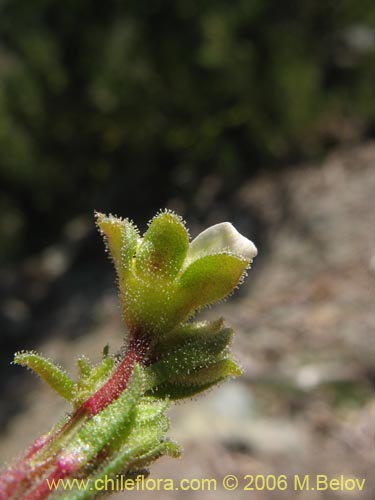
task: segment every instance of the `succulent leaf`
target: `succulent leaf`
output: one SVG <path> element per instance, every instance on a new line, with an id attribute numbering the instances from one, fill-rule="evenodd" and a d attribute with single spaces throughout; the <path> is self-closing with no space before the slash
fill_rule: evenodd
<path id="1" fill-rule="evenodd" d="M 179 288 L 177 293 L 181 293 L 185 296 L 185 300 L 190 303 L 191 310 L 198 309 L 224 298 L 231 293 L 240 282 L 249 264 L 248 260 L 223 253 L 205 256 L 198 259 L 189 265 L 179 280 Z"/>
<path id="2" fill-rule="evenodd" d="M 196 369 L 193 373 L 175 376 L 171 381 L 167 381 L 160 384 L 153 388 L 150 392 L 154 397 L 167 398 L 172 400 L 181 399 L 194 396 L 227 379 L 242 375 L 242 370 L 234 360 L 229 357 L 220 360 L 210 365 Z"/>
<path id="3" fill-rule="evenodd" d="M 202 385 L 209 383 L 215 384 L 224 379 L 237 377 L 241 375 L 242 371 L 240 367 L 232 358 L 228 357 L 229 358 L 222 359 L 213 364 L 196 370 L 189 374 L 175 377 L 173 382 L 179 385 L 191 386 Z"/>
<path id="4" fill-rule="evenodd" d="M 28 351 L 15 353 L 14 363 L 23 366 L 27 367 L 36 373 L 40 377 L 58 394 L 66 400 L 71 401 L 74 399 L 77 388 L 76 384 L 68 375 L 65 371 L 46 358 L 34 352 Z"/>
<path id="5" fill-rule="evenodd" d="M 96 213 L 96 221 L 100 231 L 108 245 L 108 249 L 115 265 L 119 278 L 125 272 L 131 269 L 132 261 L 137 247 L 138 231 L 134 225 L 129 220 L 125 219 L 124 220 L 111 215 L 107 216 L 100 213 Z"/>
<path id="6" fill-rule="evenodd" d="M 83 379 L 87 379 L 90 375 L 92 372 L 93 367 L 92 365 L 86 356 L 80 356 L 77 360 L 77 365 L 79 370 L 80 376 Z"/>
<path id="7" fill-rule="evenodd" d="M 181 308 L 179 299 L 176 294 L 176 285 L 163 279 L 159 280 L 151 276 L 147 281 L 136 276 L 130 276 L 122 283 L 120 295 L 124 313 L 124 319 L 130 331 L 147 332 L 151 335 L 157 337 L 170 330 L 181 321 Z"/>
<path id="8" fill-rule="evenodd" d="M 152 390 L 152 393 L 155 397 L 166 398 L 170 399 L 171 401 L 183 399 L 192 397 L 201 393 L 209 389 L 218 383 L 217 381 L 201 384 L 197 384 L 193 386 L 189 386 L 182 384 L 178 384 L 171 382 L 166 382 L 158 386 Z"/>
<path id="9" fill-rule="evenodd" d="M 189 245 L 189 238 L 188 233 L 180 217 L 168 211 L 158 215 L 152 220 L 150 225 L 142 240 L 141 244 L 137 251 L 136 258 L 136 268 L 139 275 L 149 278 L 154 275 L 159 277 L 172 278 L 176 276 L 180 269 L 184 261 Z"/>
<path id="10" fill-rule="evenodd" d="M 199 338 L 195 340 L 189 340 L 184 344 L 164 355 L 161 359 L 145 369 L 146 379 L 146 388 L 149 390 L 169 380 L 173 380 L 175 377 L 188 375 L 196 369 L 206 367 L 219 361 L 223 356 L 231 340 L 233 333 L 232 329 L 224 328 L 212 336 L 207 338 Z"/>
<path id="11" fill-rule="evenodd" d="M 204 339 L 214 335 L 224 328 L 224 322 L 223 318 L 211 321 L 193 322 L 182 324 L 158 338 L 158 342 L 155 346 L 155 353 L 161 353 L 166 352 L 176 347 L 186 344 L 187 341 L 199 339 Z"/>

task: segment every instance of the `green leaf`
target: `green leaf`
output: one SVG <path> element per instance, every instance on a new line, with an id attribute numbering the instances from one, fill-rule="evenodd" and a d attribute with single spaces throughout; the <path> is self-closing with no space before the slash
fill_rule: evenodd
<path id="1" fill-rule="evenodd" d="M 66 400 L 71 401 L 74 399 L 77 389 L 76 383 L 70 378 L 66 372 L 49 360 L 38 354 L 30 351 L 15 353 L 14 363 L 23 366 L 27 367 L 34 371 L 39 376 L 56 392 Z"/>
<path id="2" fill-rule="evenodd" d="M 113 358 L 108 356 L 103 359 L 94 369 L 93 367 L 90 377 L 90 382 L 95 383 L 102 383 L 105 378 L 110 374 L 113 368 L 115 363 Z"/>
<path id="3" fill-rule="evenodd" d="M 155 352 L 159 354 L 159 356 L 165 352 L 194 340 L 207 338 L 214 335 L 224 328 L 224 318 L 219 318 L 218 320 L 187 323 L 179 326 L 166 333 L 159 338 L 157 343 L 155 346 Z"/>
<path id="4" fill-rule="evenodd" d="M 169 426 L 169 421 L 163 414 L 169 403 L 152 398 L 141 398 L 136 404 L 132 418 L 131 429 L 125 439 L 112 440 L 110 446 L 106 447 L 108 455 L 104 465 L 90 477 L 92 486 L 99 479 L 105 480 L 109 478 L 116 479 L 120 474 L 129 477 L 133 477 L 134 473 L 147 466 L 162 455 L 177 457 L 182 453 L 180 447 L 172 441 L 164 439 Z M 100 492 L 87 489 L 86 490 L 63 492 L 65 493 L 57 498 L 61 500 L 83 500 L 93 498 Z"/>
<path id="5" fill-rule="evenodd" d="M 179 287 L 177 293 L 181 293 L 185 295 L 185 300 L 190 302 L 191 310 L 200 308 L 224 298 L 233 291 L 235 287 L 239 284 L 249 263 L 248 260 L 226 254 L 217 254 L 203 257 L 193 262 L 185 271 L 179 279 Z"/>
<path id="6" fill-rule="evenodd" d="M 144 236 L 136 255 L 136 268 L 138 275 L 151 279 L 152 275 L 168 278 L 174 278 L 179 271 L 183 263 L 188 250 L 189 242 L 189 238 L 188 233 L 180 217 L 170 212 L 163 212 L 154 218 Z"/>
<path id="7" fill-rule="evenodd" d="M 143 397 L 141 401 L 137 404 L 137 423 L 141 424 L 148 423 L 154 421 L 163 415 L 169 406 L 169 402 L 166 400 L 161 400 L 156 398 L 150 397 Z"/>
<path id="8" fill-rule="evenodd" d="M 163 383 L 150 391 L 154 396 L 162 398 L 166 397 L 171 400 L 177 400 L 191 397 L 196 395 L 207 390 L 215 385 L 221 381 L 216 379 L 215 381 L 202 384 L 198 384 L 191 386 L 181 385 L 170 382 Z"/>
<path id="9" fill-rule="evenodd" d="M 163 383 L 151 390 L 149 393 L 156 397 L 167 398 L 172 400 L 181 399 L 194 396 L 212 387 L 229 378 L 237 377 L 242 373 L 241 369 L 233 359 L 229 358 L 225 358 L 218 361 L 207 367 L 199 368 L 192 373 L 186 375 L 174 377 L 172 381 Z"/>
<path id="10" fill-rule="evenodd" d="M 198 338 L 194 340 L 189 340 L 184 344 L 164 355 L 162 359 L 151 365 L 145 369 L 146 379 L 146 388 L 150 389 L 163 383 L 168 382 L 179 376 L 184 376 L 199 368 L 205 367 L 217 362 L 222 358 L 231 340 L 233 333 L 231 329 L 225 328 L 208 338 Z"/>
<path id="11" fill-rule="evenodd" d="M 143 390 L 143 373 L 140 365 L 135 365 L 133 374 L 125 391 L 112 403 L 99 413 L 86 422 L 77 432 L 70 443 L 64 449 L 64 455 L 68 457 L 76 455 L 78 449 L 79 459 L 83 465 L 89 461 L 95 456 L 107 445 L 117 440 L 120 444 L 129 433 L 134 423 L 135 411 L 136 405 L 140 398 Z"/>
<path id="12" fill-rule="evenodd" d="M 122 219 L 111 215 L 107 216 L 100 213 L 96 213 L 96 217 L 97 225 L 100 231 L 108 245 L 108 249 L 115 265 L 116 270 L 120 278 L 125 272 L 131 270 L 132 260 L 136 251 L 138 236 L 138 229 L 127 219 Z"/>
<path id="13" fill-rule="evenodd" d="M 206 367 L 200 368 L 189 374 L 175 377 L 173 381 L 176 385 L 188 386 L 203 385 L 209 383 L 213 383 L 214 384 L 226 378 L 241 376 L 242 372 L 240 367 L 233 359 L 228 357 L 229 358 L 222 359 L 211 365 Z"/>
<path id="14" fill-rule="evenodd" d="M 86 356 L 82 355 L 77 360 L 77 364 L 81 378 L 83 379 L 87 379 L 90 375 L 92 371 L 93 367 L 89 360 Z"/>
<path id="15" fill-rule="evenodd" d="M 91 485 L 104 485 L 108 479 L 116 480 L 120 475 L 124 475 L 126 479 L 133 476 L 132 472 L 154 461 L 161 456 L 179 457 L 181 454 L 181 448 L 175 443 L 170 440 L 159 442 L 152 447 L 149 443 L 145 444 L 137 444 L 131 447 L 125 447 L 114 457 L 109 460 L 104 467 L 101 468 L 99 472 L 91 476 Z M 78 491 L 66 491 L 56 499 L 59 500 L 85 500 L 97 498 L 97 495 L 103 493 L 102 491 L 96 491 L 88 489 L 82 489 Z"/>
<path id="16" fill-rule="evenodd" d="M 131 464 L 131 472 L 135 468 L 147 467 L 149 465 L 158 458 L 164 455 L 170 456 L 176 458 L 181 455 L 181 448 L 177 444 L 172 441 L 164 441 L 142 454 L 138 453 L 135 460 Z"/>
<path id="17" fill-rule="evenodd" d="M 132 275 L 127 277 L 121 286 L 121 294 L 120 296 L 124 315 L 124 319 L 130 331 L 145 331 L 151 336 L 157 337 L 166 331 L 169 331 L 181 321 L 178 300 L 176 300 L 175 285 L 173 282 L 168 282 L 164 279 L 159 280 L 154 277 L 150 277 L 146 280 Z"/>
<path id="18" fill-rule="evenodd" d="M 89 398 L 92 393 L 105 383 L 106 380 L 110 375 L 113 369 L 115 362 L 112 357 L 108 356 L 103 359 L 97 366 L 93 367 L 86 358 L 82 357 L 77 360 L 81 376 L 77 384 L 77 391 L 74 400 L 74 405 L 77 409 L 85 400 Z"/>

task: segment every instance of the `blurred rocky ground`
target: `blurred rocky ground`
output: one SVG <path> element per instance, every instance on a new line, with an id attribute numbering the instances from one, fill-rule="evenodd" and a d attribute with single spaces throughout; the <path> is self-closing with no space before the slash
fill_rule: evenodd
<path id="1" fill-rule="evenodd" d="M 364 492 L 323 491 L 293 492 L 241 491 L 227 492 L 219 485 L 217 491 L 118 493 L 117 499 L 202 499 L 251 498 L 257 500 L 301 498 L 306 499 L 373 499 L 375 490 L 374 411 L 375 363 L 373 275 L 375 271 L 374 236 L 375 143 L 368 143 L 331 153 L 318 164 L 297 165 L 281 172 L 261 174 L 221 201 L 210 222 L 226 219 L 234 221 L 239 229 L 258 244 L 259 254 L 246 282 L 235 297 L 202 313 L 201 317 L 212 318 L 222 315 L 235 331 L 234 350 L 244 369 L 242 378 L 224 384 L 207 395 L 172 407 L 170 437 L 181 443 L 185 450 L 181 460 L 164 458 L 152 467 L 151 478 L 217 478 L 234 473 L 241 480 L 246 474 L 327 475 L 367 478 Z M 3 431 L 0 437 L 0 463 L 5 462 L 18 454 L 34 437 L 48 429 L 68 408 L 46 386 L 18 367 L 9 367 L 11 352 L 21 348 L 34 348 L 49 356 L 75 374 L 75 356 L 84 353 L 94 360 L 99 360 L 103 346 L 109 342 L 112 352 L 120 349 L 122 332 L 112 271 L 104 256 L 95 268 L 76 255 L 83 255 L 91 222 L 78 219 L 71 223 L 60 243 L 24 263 L 17 276 L 2 270 L 1 314 L 7 326 L 8 338 L 3 337 L 1 372 L 3 387 L 0 414 Z M 215 179 L 211 177 L 202 193 L 202 206 L 216 187 Z M 40 336 L 27 336 L 27 327 Z M 189 212 L 184 215 L 189 225 Z"/>

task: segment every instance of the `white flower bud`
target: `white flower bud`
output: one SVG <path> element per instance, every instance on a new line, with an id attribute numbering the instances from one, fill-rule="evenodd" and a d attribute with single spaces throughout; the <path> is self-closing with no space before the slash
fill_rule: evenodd
<path id="1" fill-rule="evenodd" d="M 185 266 L 203 256 L 221 253 L 228 253 L 237 257 L 251 261 L 257 254 L 257 249 L 252 241 L 241 235 L 230 222 L 224 222 L 212 226 L 200 233 L 190 244 L 185 264 Z"/>

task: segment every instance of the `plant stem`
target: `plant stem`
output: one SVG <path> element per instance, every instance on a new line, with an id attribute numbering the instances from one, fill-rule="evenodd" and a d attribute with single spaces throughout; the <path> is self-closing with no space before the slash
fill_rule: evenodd
<path id="1" fill-rule="evenodd" d="M 107 407 L 111 403 L 118 398 L 121 393 L 125 390 L 128 382 L 132 374 L 134 365 L 137 362 L 141 363 L 144 361 L 147 350 L 143 342 L 136 340 L 131 340 L 124 359 L 120 362 L 115 371 L 106 383 L 84 403 L 77 411 L 79 412 L 83 412 L 91 416 L 95 415 Z"/>

